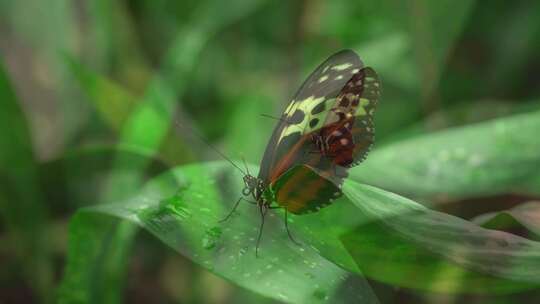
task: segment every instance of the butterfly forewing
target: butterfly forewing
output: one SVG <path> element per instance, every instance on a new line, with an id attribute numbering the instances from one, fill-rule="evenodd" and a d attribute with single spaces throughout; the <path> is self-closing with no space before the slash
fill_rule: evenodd
<path id="1" fill-rule="evenodd" d="M 355 52 L 348 50 L 343 50 L 331 56 L 318 67 L 304 82 L 286 109 L 274 131 L 265 151 L 261 164 L 261 169 L 258 176 L 268 184 L 272 182 L 292 166 L 299 163 L 306 163 L 303 159 L 311 152 L 312 146 L 306 134 L 322 127 L 325 121 L 328 112 L 335 102 L 336 98 L 348 81 L 362 68 L 363 64 Z"/>

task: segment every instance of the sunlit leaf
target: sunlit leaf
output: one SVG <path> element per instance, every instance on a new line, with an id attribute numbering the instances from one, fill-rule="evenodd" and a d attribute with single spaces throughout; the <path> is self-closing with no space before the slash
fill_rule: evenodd
<path id="1" fill-rule="evenodd" d="M 528 237 L 536 240 L 540 240 L 540 202 L 536 201 L 530 201 L 532 202 L 525 203 L 508 210 L 497 212 L 493 212 L 481 215 L 473 219 L 474 222 L 487 228 L 513 232 L 519 233 L 523 233 Z"/>
<path id="2" fill-rule="evenodd" d="M 360 225 L 343 236 L 342 241 L 358 264 L 367 275 L 389 283 L 410 287 L 446 292 L 470 292 L 493 293 L 509 292 L 522 289 L 537 288 L 540 284 L 540 243 L 500 231 L 485 229 L 471 222 L 446 214 L 430 210 L 408 199 L 386 191 L 347 180 L 344 186 L 345 193 L 358 208 L 358 213 L 371 221 L 366 220 L 366 225 Z"/>
<path id="3" fill-rule="evenodd" d="M 123 202 L 95 207 L 81 211 L 72 222 L 70 235 L 72 244 L 68 269 L 74 269 L 65 276 L 64 286 L 71 296 L 87 297 L 93 293 L 93 280 L 100 280 L 99 274 L 94 278 L 93 272 L 74 266 L 82 259 L 93 265 L 99 262 L 98 257 L 104 255 L 106 250 L 88 248 L 86 246 L 103 248 L 100 240 L 103 236 L 101 226 L 94 235 L 89 235 L 96 224 L 90 218 L 107 215 L 133 222 L 152 233 L 167 245 L 220 276 L 238 285 L 263 295 L 288 303 L 348 303 L 355 302 L 376 303 L 377 301 L 365 281 L 358 278 L 348 278 L 348 273 L 320 256 L 315 250 L 308 246 L 299 247 L 289 240 L 281 218 L 272 214 L 267 217 L 259 255 L 255 256 L 255 244 L 260 222 L 258 210 L 247 204 L 240 205 L 236 215 L 224 223 L 219 223 L 239 196 L 242 182 L 241 178 L 227 163 L 209 163 L 182 167 L 154 180 L 139 194 Z M 77 236 L 78 231 L 86 232 L 81 237 Z"/>
<path id="4" fill-rule="evenodd" d="M 516 191 L 538 193 L 540 188 L 532 186 L 530 180 L 537 177 L 540 164 L 540 142 L 537 138 L 537 131 L 540 127 L 540 111 L 501 118 L 481 123 L 440 131 L 390 144 L 372 152 L 363 164 L 351 170 L 351 177 L 357 181 L 362 181 L 398 193 L 420 196 L 447 195 L 453 197 L 463 197 L 483 195 L 491 195 Z"/>
<path id="5" fill-rule="evenodd" d="M 72 220 L 70 227 L 68 260 L 63 281 L 58 291 L 58 303 L 120 303 L 129 253 L 134 234 L 137 230 L 136 226 L 128 222 L 119 222 L 103 216 L 92 216 L 84 214 L 76 214 Z"/>

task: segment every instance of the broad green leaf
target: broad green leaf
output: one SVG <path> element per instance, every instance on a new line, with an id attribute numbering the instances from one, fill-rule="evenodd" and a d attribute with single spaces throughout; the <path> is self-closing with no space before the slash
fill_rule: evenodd
<path id="1" fill-rule="evenodd" d="M 539 193 L 540 187 L 531 184 L 531 180 L 537 178 L 540 164 L 540 142 L 536 133 L 540 128 L 540 112 L 536 111 L 531 113 L 516 115 L 461 127 L 444 130 L 387 145 L 372 152 L 366 161 L 350 171 L 352 179 L 365 182 L 398 193 L 422 197 L 440 195 L 455 197 L 463 197 L 483 195 L 491 195 L 516 191 Z"/>
<path id="2" fill-rule="evenodd" d="M 493 212 L 474 217 L 473 222 L 487 228 L 508 231 L 512 232 L 515 231 L 525 234 L 530 239 L 540 240 L 540 202 L 536 201 L 530 201 L 532 202 L 525 203 L 508 210 L 497 212 Z"/>
<path id="3" fill-rule="evenodd" d="M 443 130 L 452 127 L 456 127 L 483 122 L 512 115 L 534 112 L 540 110 L 540 103 L 537 99 L 529 100 L 523 100 L 518 103 L 507 100 L 487 99 L 485 100 L 471 100 L 460 103 L 435 112 L 421 121 L 417 122 L 401 131 L 393 134 L 382 141 L 377 141 L 378 146 L 383 146 L 395 142 L 431 132 Z"/>
<path id="4" fill-rule="evenodd" d="M 70 235 L 68 253 L 69 262 L 65 272 L 63 281 L 57 295 L 61 303 L 120 303 L 125 281 L 125 274 L 130 248 L 138 227 L 127 222 L 118 222 L 104 216 L 88 216 L 76 214 L 70 226 Z M 150 165 L 146 174 L 152 176 L 165 171 L 166 167 L 145 150 L 132 147 L 118 146 L 92 146 L 68 152 L 60 158 L 40 165 L 41 178 L 47 201 L 54 202 L 55 208 L 70 209 L 76 206 L 87 206 L 95 203 L 107 189 L 110 176 L 139 174 L 138 167 L 133 167 L 132 163 L 138 163 L 144 158 Z M 114 156 L 121 155 L 123 162 L 112 169 Z M 118 191 L 126 191 L 126 195 L 131 195 L 137 190 L 125 188 Z"/>
<path id="5" fill-rule="evenodd" d="M 255 256 L 255 240 L 258 233 L 260 218 L 257 209 L 248 204 L 242 204 L 235 215 L 225 223 L 219 223 L 239 196 L 242 184 L 241 176 L 225 162 L 185 166 L 159 177 L 149 183 L 141 193 L 125 201 L 86 209 L 80 212 L 71 224 L 70 238 L 72 242 L 68 269 L 79 270 L 71 272 L 64 278 L 64 286 L 70 286 L 71 293 L 89 296 L 93 280 L 100 280 L 99 276 L 94 277 L 92 272 L 73 266 L 81 259 L 87 260 L 89 251 L 93 262 L 100 255 L 93 253 L 96 249 L 85 248 L 84 243 L 100 247 L 99 232 L 95 236 L 85 235 L 81 238 L 76 237 L 77 231 L 91 231 L 93 224 L 87 219 L 108 215 L 135 223 L 153 234 L 169 246 L 218 275 L 238 285 L 263 295 L 288 303 L 349 303 L 353 302 L 376 303 L 376 299 L 364 280 L 348 278 L 348 273 L 320 256 L 314 249 L 308 246 L 298 247 L 289 240 L 283 226 L 282 217 L 272 213 L 267 216 L 259 256 Z"/>
<path id="6" fill-rule="evenodd" d="M 123 284 L 125 280 L 125 275 L 129 252 L 137 226 L 127 222 L 118 222 L 106 217 L 87 215 L 81 212 L 73 217 L 70 224 L 69 236 L 68 261 L 62 283 L 57 293 L 59 303 L 120 303 Z"/>
<path id="7" fill-rule="evenodd" d="M 33 278 L 31 287 L 35 289 L 43 301 L 47 301 L 48 289 L 51 289 L 52 273 L 48 244 L 42 236 L 43 230 L 47 220 L 48 211 L 43 203 L 38 182 L 37 170 L 29 131 L 26 118 L 19 105 L 17 98 L 0 60 L 0 178 L 0 215 L 9 233 L 13 239 L 18 240 L 17 256 L 21 261 L 25 278 Z"/>
<path id="8" fill-rule="evenodd" d="M 366 218 L 365 225 L 360 225 L 342 236 L 342 241 L 361 269 L 369 276 L 385 282 L 402 286 L 445 292 L 499 293 L 539 287 L 540 283 L 540 243 L 500 231 L 485 229 L 471 222 L 446 214 L 430 210 L 408 199 L 386 191 L 354 182 L 349 180 L 344 184 L 344 192 L 358 208 L 358 215 Z"/>

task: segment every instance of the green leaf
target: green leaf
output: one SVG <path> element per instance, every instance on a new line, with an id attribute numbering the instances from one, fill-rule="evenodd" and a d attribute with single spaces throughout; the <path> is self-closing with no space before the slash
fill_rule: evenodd
<path id="1" fill-rule="evenodd" d="M 129 252 L 137 226 L 127 222 L 119 222 L 107 217 L 81 212 L 75 215 L 70 223 L 69 236 L 68 260 L 63 281 L 58 292 L 58 303 L 120 303 L 123 284 L 125 280 L 125 275 Z"/>
<path id="2" fill-rule="evenodd" d="M 64 279 L 57 294 L 61 303 L 119 303 L 122 295 L 128 258 L 137 227 L 129 222 L 119 222 L 107 217 L 82 212 L 75 215 L 70 225 L 68 256 L 69 263 L 66 268 Z M 114 146 L 93 146 L 71 151 L 52 161 L 40 164 L 41 179 L 47 200 L 54 203 L 56 208 L 70 209 L 76 206 L 87 206 L 93 204 L 106 193 L 109 179 L 116 175 L 137 175 L 139 168 L 133 165 L 143 160 L 150 164 L 146 174 L 152 176 L 164 172 L 167 167 L 144 150 L 132 147 Z M 123 161 L 111 170 L 114 156 L 121 156 Z M 124 188 L 117 190 L 131 196 L 137 189 Z"/>
<path id="3" fill-rule="evenodd" d="M 137 101 L 135 97 L 126 90 L 114 82 L 87 69 L 71 57 L 66 56 L 66 60 L 74 76 L 78 80 L 79 84 L 90 98 L 89 99 L 108 125 L 115 131 L 119 131 L 135 105 Z"/>
<path id="4" fill-rule="evenodd" d="M 540 240 L 540 202 L 536 201 L 532 201 L 527 203 L 521 204 L 511 209 L 498 212 L 493 212 L 474 217 L 473 222 L 487 228 L 508 231 L 512 232 L 515 231 L 525 234 L 529 238 L 537 240 Z"/>
<path id="5" fill-rule="evenodd" d="M 516 191 L 539 193 L 540 187 L 530 182 L 537 177 L 540 164 L 540 142 L 537 138 L 537 132 L 540 128 L 540 112 L 536 111 L 530 113 L 511 116 L 471 125 L 436 132 L 387 145 L 372 152 L 364 163 L 350 171 L 352 179 L 362 181 L 397 193 L 414 195 L 420 197 L 443 195 L 457 198 L 484 195 L 492 195 Z"/>
<path id="6" fill-rule="evenodd" d="M 12 239 L 18 240 L 17 256 L 21 261 L 21 265 L 24 277 L 31 278 L 32 285 L 44 301 L 47 301 L 47 291 L 51 288 L 52 278 L 52 269 L 48 244 L 42 236 L 47 219 L 48 211 L 43 202 L 38 182 L 37 170 L 29 131 L 26 118 L 20 107 L 16 96 L 1 62 L 0 63 L 0 180 L 0 215 Z"/>
<path id="7" fill-rule="evenodd" d="M 525 289 L 536 288 L 540 285 L 540 243 L 500 231 L 485 229 L 465 220 L 446 214 L 430 210 L 410 200 L 392 193 L 348 180 L 344 186 L 344 192 L 358 208 L 358 215 L 364 217 L 365 223 L 343 235 L 342 242 L 361 268 L 367 275 L 382 281 L 396 285 L 442 292 L 502 293 Z"/>
<path id="8" fill-rule="evenodd" d="M 348 273 L 320 256 L 316 250 L 306 245 L 298 247 L 289 240 L 283 224 L 282 217 L 272 213 L 267 216 L 259 256 L 255 256 L 254 248 L 260 222 L 258 210 L 247 204 L 241 204 L 235 215 L 225 223 L 219 223 L 239 196 L 242 185 L 242 177 L 226 163 L 218 162 L 182 167 L 159 177 L 150 182 L 141 193 L 125 201 L 86 209 L 76 216 L 70 226 L 70 253 L 68 263 L 68 271 L 64 279 L 63 290 L 71 290 L 68 294 L 62 293 L 66 302 L 76 296 L 80 299 L 102 298 L 105 291 L 94 289 L 95 281 L 99 281 L 102 274 L 92 272 L 96 267 L 77 267 L 77 263 L 100 264 L 99 256 L 106 256 L 106 250 L 101 251 L 104 225 L 96 228 L 96 223 L 88 219 L 101 217 L 105 214 L 135 223 L 155 235 L 167 245 L 218 275 L 238 285 L 255 292 L 287 303 L 349 303 L 353 302 L 376 303 L 376 299 L 364 280 L 348 278 Z M 86 233 L 78 236 L 79 230 Z M 92 229 L 98 230 L 93 234 Z"/>

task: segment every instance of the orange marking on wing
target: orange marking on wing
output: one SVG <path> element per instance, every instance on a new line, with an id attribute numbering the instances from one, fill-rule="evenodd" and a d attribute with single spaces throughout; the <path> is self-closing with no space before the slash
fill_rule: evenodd
<path id="1" fill-rule="evenodd" d="M 310 139 L 310 135 L 303 135 L 299 140 L 290 150 L 289 152 L 282 157 L 272 169 L 270 173 L 270 183 L 272 183 L 278 179 L 282 174 L 290 168 L 293 164 L 294 159 L 298 156 L 298 153 L 302 152 L 301 149 L 308 139 Z M 305 162 L 307 164 L 314 162 Z"/>
<path id="2" fill-rule="evenodd" d="M 303 168 L 303 172 L 297 174 L 290 178 L 280 190 L 277 194 L 277 202 L 291 212 L 296 213 L 306 207 L 307 203 L 312 201 L 316 196 L 316 195 L 325 184 L 329 182 L 322 177 L 308 179 L 309 183 L 306 183 L 306 176 L 310 173 L 307 168 Z"/>

